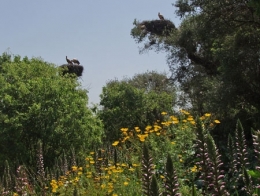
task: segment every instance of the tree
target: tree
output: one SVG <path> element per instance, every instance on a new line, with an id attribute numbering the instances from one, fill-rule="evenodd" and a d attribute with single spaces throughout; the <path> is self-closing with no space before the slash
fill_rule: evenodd
<path id="1" fill-rule="evenodd" d="M 91 112 L 87 107 L 88 99 L 86 90 L 81 89 L 75 77 L 69 75 L 61 76 L 58 69 L 52 64 L 43 61 L 42 59 L 36 58 L 29 59 L 26 57 L 21 60 L 19 56 L 15 56 L 13 60 L 6 57 L 9 55 L 3 54 L 0 58 L 0 85 L 1 83 L 0 95 L 0 166 L 6 160 L 14 166 L 20 164 L 24 164 L 28 166 L 36 167 L 36 162 L 37 142 L 41 140 L 45 167 L 51 167 L 54 163 L 54 159 L 64 152 L 68 154 L 72 146 L 77 154 L 82 153 L 83 148 L 89 147 L 96 143 L 99 143 L 102 133 L 102 124 Z"/>
<path id="2" fill-rule="evenodd" d="M 120 137 L 120 129 L 125 127 L 131 129 L 137 126 L 142 129 L 149 125 L 153 125 L 156 120 L 161 120 L 162 118 L 161 112 L 165 111 L 171 113 L 175 97 L 175 89 L 169 86 L 169 82 L 165 74 L 159 74 L 155 72 L 149 72 L 142 74 L 136 74 L 132 79 L 126 78 L 122 81 L 114 80 L 109 81 L 103 89 L 101 96 L 100 94 L 101 99 L 100 104 L 103 107 L 98 116 L 102 119 L 106 133 L 107 139 L 112 141 Z"/>
<path id="3" fill-rule="evenodd" d="M 199 114 L 211 111 L 218 114 L 219 117 L 229 119 L 247 116 L 247 119 L 259 118 L 260 101 L 260 64 L 259 59 L 260 33 L 260 18 L 257 12 L 257 7 L 253 7 L 245 0 L 228 1 L 224 0 L 215 1 L 197 0 L 188 1 L 184 0 L 178 0 L 175 4 L 177 11 L 177 15 L 181 17 L 182 21 L 179 27 L 172 30 L 170 34 L 163 34 L 155 32 L 156 26 L 152 29 L 146 28 L 147 21 L 140 22 L 135 20 L 131 34 L 138 43 L 145 43 L 141 51 L 146 50 L 166 51 L 168 55 L 168 61 L 170 69 L 172 73 L 172 79 L 180 85 L 181 89 L 187 96 L 187 100 Z M 259 4 L 255 0 L 249 1 L 259 7 Z M 255 121 L 258 125 L 250 123 L 255 127 L 259 126 L 259 122 Z"/>

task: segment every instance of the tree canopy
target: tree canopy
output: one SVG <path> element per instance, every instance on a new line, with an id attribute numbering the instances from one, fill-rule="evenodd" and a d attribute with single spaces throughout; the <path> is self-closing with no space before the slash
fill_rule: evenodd
<path id="1" fill-rule="evenodd" d="M 0 58 L 0 112 L 0 166 L 6 160 L 14 165 L 23 164 L 32 166 L 35 165 L 36 159 L 37 142 L 42 141 L 43 154 L 46 166 L 50 166 L 54 163 L 54 159 L 63 153 L 64 151 L 69 152 L 72 146 L 78 154 L 84 149 L 100 141 L 102 133 L 102 124 L 91 112 L 87 107 L 88 100 L 87 91 L 80 88 L 80 85 L 76 78 L 69 75 L 62 76 L 54 65 L 43 61 L 42 59 L 36 58 L 29 59 L 26 57 L 22 59 L 18 56 L 14 56 L 13 60 L 9 54 L 3 54 Z"/>
<path id="2" fill-rule="evenodd" d="M 200 114 L 210 111 L 219 115 L 219 117 L 228 119 L 237 116 L 243 118 L 247 115 L 247 120 L 259 123 L 255 118 L 258 118 L 260 106 L 260 65 L 259 61 L 260 33 L 260 17 L 258 12 L 259 4 L 257 1 L 237 0 L 220 0 L 216 1 L 198 0 L 178 0 L 174 5 L 177 9 L 176 13 L 182 20 L 180 26 L 172 30 L 171 34 L 158 34 L 157 32 L 140 25 L 144 22 L 135 20 L 134 27 L 131 32 L 132 37 L 139 43 L 144 43 L 144 47 L 140 50 L 150 50 L 163 51 L 167 52 L 167 59 L 172 75 L 172 80 L 178 83 L 183 91 L 186 95 L 186 102 L 190 102 L 194 110 Z M 255 123 L 250 125 L 257 127 Z"/>
<path id="3" fill-rule="evenodd" d="M 100 94 L 101 99 L 100 104 L 103 107 L 99 113 L 99 116 L 103 122 L 107 138 L 112 141 L 119 138 L 120 134 L 120 129 L 126 127 L 130 129 L 137 127 L 143 128 L 149 125 L 153 125 L 156 120 L 162 120 L 161 112 L 172 112 L 175 101 L 175 88 L 169 84 L 170 82 L 165 74 L 160 74 L 152 71 L 142 74 L 138 74 L 131 78 L 126 78 L 122 81 L 114 80 L 109 81 L 103 89 L 101 96 Z"/>

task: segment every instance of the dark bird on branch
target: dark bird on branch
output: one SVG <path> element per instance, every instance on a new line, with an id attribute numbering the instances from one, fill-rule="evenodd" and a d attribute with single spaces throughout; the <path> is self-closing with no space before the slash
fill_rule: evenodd
<path id="1" fill-rule="evenodd" d="M 159 11 L 158 16 L 160 19 L 160 20 L 164 20 L 164 16 L 162 14 L 161 15 Z"/>
<path id="2" fill-rule="evenodd" d="M 67 63 L 72 65 L 73 64 L 71 60 L 67 58 L 67 55 L 66 57 L 66 61 L 69 62 Z"/>
<path id="3" fill-rule="evenodd" d="M 75 58 L 74 57 L 71 61 L 75 64 L 79 65 L 81 63 Z"/>

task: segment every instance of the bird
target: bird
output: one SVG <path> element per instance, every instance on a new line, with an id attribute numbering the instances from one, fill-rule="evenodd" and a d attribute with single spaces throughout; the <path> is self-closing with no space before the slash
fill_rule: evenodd
<path id="1" fill-rule="evenodd" d="M 67 63 L 72 65 L 73 64 L 71 60 L 67 58 L 67 55 L 66 57 L 66 61 L 69 62 Z"/>
<path id="2" fill-rule="evenodd" d="M 160 20 L 164 20 L 164 16 L 162 14 L 161 15 L 159 11 L 158 14 L 158 18 L 159 16 Z"/>
<path id="3" fill-rule="evenodd" d="M 141 25 L 140 28 L 142 29 L 146 29 L 146 26 L 145 25 Z"/>
<path id="4" fill-rule="evenodd" d="M 74 58 L 70 61 L 72 61 L 72 63 L 79 65 L 81 63 L 75 58 Z"/>

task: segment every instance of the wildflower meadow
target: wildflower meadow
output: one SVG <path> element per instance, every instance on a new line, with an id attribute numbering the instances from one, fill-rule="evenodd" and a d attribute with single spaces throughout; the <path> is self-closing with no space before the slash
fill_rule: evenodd
<path id="1" fill-rule="evenodd" d="M 169 115 L 165 112 L 161 112 L 165 120 L 155 122 L 155 124 L 146 126 L 143 130 L 138 127 L 131 129 L 124 127 L 120 128 L 121 137 L 115 142 L 103 144 L 86 152 L 80 157 L 74 157 L 72 151 L 70 156 L 67 152 L 57 159 L 56 164 L 50 169 L 44 169 L 44 157 L 41 156 L 41 143 L 38 143 L 38 172 L 34 174 L 21 165 L 17 168 L 16 172 L 11 173 L 6 162 L 4 175 L 1 181 L 1 195 L 104 195 L 109 195 L 113 196 L 122 195 L 199 195 L 234 195 L 247 194 L 249 195 L 258 194 L 258 182 L 259 176 L 258 165 L 258 159 L 254 169 L 248 169 L 247 149 L 244 138 L 242 126 L 238 120 L 235 135 L 229 137 L 229 151 L 226 155 L 222 155 L 216 145 L 210 133 L 212 129 L 222 123 L 208 112 L 200 117 L 194 117 L 187 111 L 181 109 L 177 116 Z M 256 156 L 259 157 L 259 132 L 253 132 L 254 143 Z M 227 156 L 228 162 L 223 163 L 223 156 Z"/>

